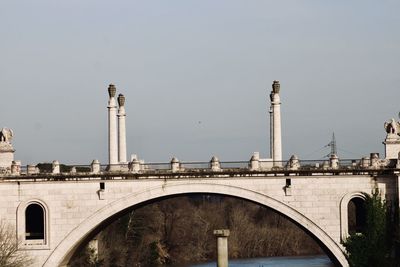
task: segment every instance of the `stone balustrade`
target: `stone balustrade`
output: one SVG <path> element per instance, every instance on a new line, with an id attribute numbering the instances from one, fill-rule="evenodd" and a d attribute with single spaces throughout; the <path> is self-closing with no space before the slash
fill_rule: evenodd
<path id="1" fill-rule="evenodd" d="M 299 172 L 303 175 L 315 175 L 319 173 L 329 173 L 336 172 L 340 174 L 342 172 L 347 174 L 351 171 L 367 171 L 394 169 L 392 170 L 400 169 L 400 154 L 398 159 L 380 159 L 378 153 L 371 153 L 369 157 L 364 157 L 360 159 L 348 159 L 342 160 L 336 155 L 332 155 L 326 160 L 301 160 L 295 155 L 291 156 L 289 160 L 279 162 L 279 167 L 269 159 L 261 159 L 257 151 L 252 156 L 249 161 L 239 161 L 227 162 L 221 161 L 214 155 L 209 162 L 181 162 L 177 158 L 173 157 L 169 163 L 146 163 L 135 156 L 131 158 L 130 162 L 121 164 L 103 165 L 97 160 L 93 160 L 90 165 L 69 165 L 61 164 L 56 160 L 48 164 L 44 164 L 21 166 L 21 162 L 17 161 L 13 161 L 10 171 L 1 174 L 0 178 L 3 176 L 39 176 L 79 175 L 86 174 L 91 175 L 114 174 L 138 174 L 136 175 L 156 173 L 162 174 L 203 173 L 219 173 L 230 172 L 255 174 L 268 172 L 273 173 L 282 173 L 286 174 Z"/>

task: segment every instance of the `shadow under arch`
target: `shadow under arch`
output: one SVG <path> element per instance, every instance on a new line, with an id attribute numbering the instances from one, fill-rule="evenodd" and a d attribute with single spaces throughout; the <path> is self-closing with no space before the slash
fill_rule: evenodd
<path id="1" fill-rule="evenodd" d="M 81 246 L 82 242 L 99 226 L 105 221 L 117 214 L 134 206 L 148 201 L 175 195 L 189 194 L 194 193 L 217 194 L 236 197 L 251 201 L 258 204 L 266 206 L 284 215 L 293 221 L 307 232 L 320 243 L 322 247 L 336 264 L 342 266 L 347 267 L 348 263 L 340 246 L 325 232 L 312 221 L 291 207 L 266 195 L 250 190 L 234 186 L 208 183 L 184 183 L 182 184 L 173 184 L 154 187 L 137 193 L 132 194 L 110 203 L 101 209 L 95 212 L 80 224 L 75 227 L 57 246 L 47 259 L 43 266 L 46 267 L 63 266 L 67 266 L 76 249 Z"/>

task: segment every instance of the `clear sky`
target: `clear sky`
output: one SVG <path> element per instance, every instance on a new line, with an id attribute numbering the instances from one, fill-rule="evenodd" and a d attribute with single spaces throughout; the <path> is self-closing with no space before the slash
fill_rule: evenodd
<path id="1" fill-rule="evenodd" d="M 259 151 L 262 157 L 269 157 L 269 123 L 268 119 L 269 97 L 272 81 L 276 79 L 281 81 L 283 148 L 284 159 L 295 153 L 301 158 L 319 159 L 329 152 L 329 148 L 315 152 L 329 142 L 334 130 L 341 158 L 358 158 L 373 152 L 383 153 L 384 121 L 397 116 L 400 109 L 400 0 L 358 0 L 352 1 L 290 0 L 153 0 L 133 1 L 70 0 L 66 1 L 42 0 L 30 1 L 2 0 L 0 4 L 0 127 L 11 127 L 15 133 L 13 143 L 16 150 L 16 159 L 22 160 L 22 164 L 48 162 L 57 159 L 63 163 L 89 164 L 95 158 L 107 163 L 107 88 L 109 83 L 115 83 L 118 92 L 126 95 L 128 154 L 137 154 L 148 162 L 169 161 L 173 155 L 184 161 L 207 161 L 215 154 L 222 160 L 248 160 L 254 151 Z"/>

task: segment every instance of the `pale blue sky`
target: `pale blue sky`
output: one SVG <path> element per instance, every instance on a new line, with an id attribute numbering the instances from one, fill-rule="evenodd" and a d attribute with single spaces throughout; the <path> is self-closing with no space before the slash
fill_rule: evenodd
<path id="1" fill-rule="evenodd" d="M 284 159 L 295 153 L 302 158 L 319 158 L 328 153 L 328 149 L 312 154 L 330 141 L 332 131 L 335 131 L 339 148 L 355 154 L 338 150 L 342 158 L 360 157 L 371 152 L 383 153 L 384 121 L 396 116 L 400 109 L 400 1 L 321 1 L 215 0 L 101 1 L 97 0 L 41 1 L 1 0 L 0 5 L 0 76 L 1 88 L 0 127 L 7 126 L 15 130 L 14 146 L 17 150 L 16 157 L 26 164 L 57 159 L 65 163 L 89 164 L 94 158 L 107 163 L 107 85 L 115 82 L 118 92 L 126 95 L 128 154 L 135 153 L 147 161 L 169 161 L 173 155 L 184 161 L 200 160 L 207 161 L 215 154 L 222 160 L 248 160 L 253 151 L 259 151 L 263 157 L 268 156 L 269 147 L 268 96 L 273 79 L 281 80 L 282 97 L 282 121 Z"/>

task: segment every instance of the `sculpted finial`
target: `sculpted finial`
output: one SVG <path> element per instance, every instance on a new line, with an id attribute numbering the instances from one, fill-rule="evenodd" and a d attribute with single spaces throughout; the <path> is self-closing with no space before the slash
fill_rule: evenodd
<path id="1" fill-rule="evenodd" d="M 7 128 L 2 128 L 0 132 L 0 142 L 4 142 L 11 143 L 11 141 L 13 137 L 13 135 L 14 135 L 12 130 Z"/>
<path id="2" fill-rule="evenodd" d="M 114 84 L 110 84 L 108 88 L 108 91 L 110 98 L 115 97 L 116 93 L 116 88 Z"/>
<path id="3" fill-rule="evenodd" d="M 119 94 L 118 99 L 118 103 L 120 107 L 125 105 L 125 96 L 123 94 Z"/>
<path id="4" fill-rule="evenodd" d="M 278 80 L 274 80 L 272 85 L 273 91 L 273 93 L 278 94 L 279 94 L 280 90 L 280 84 Z"/>

